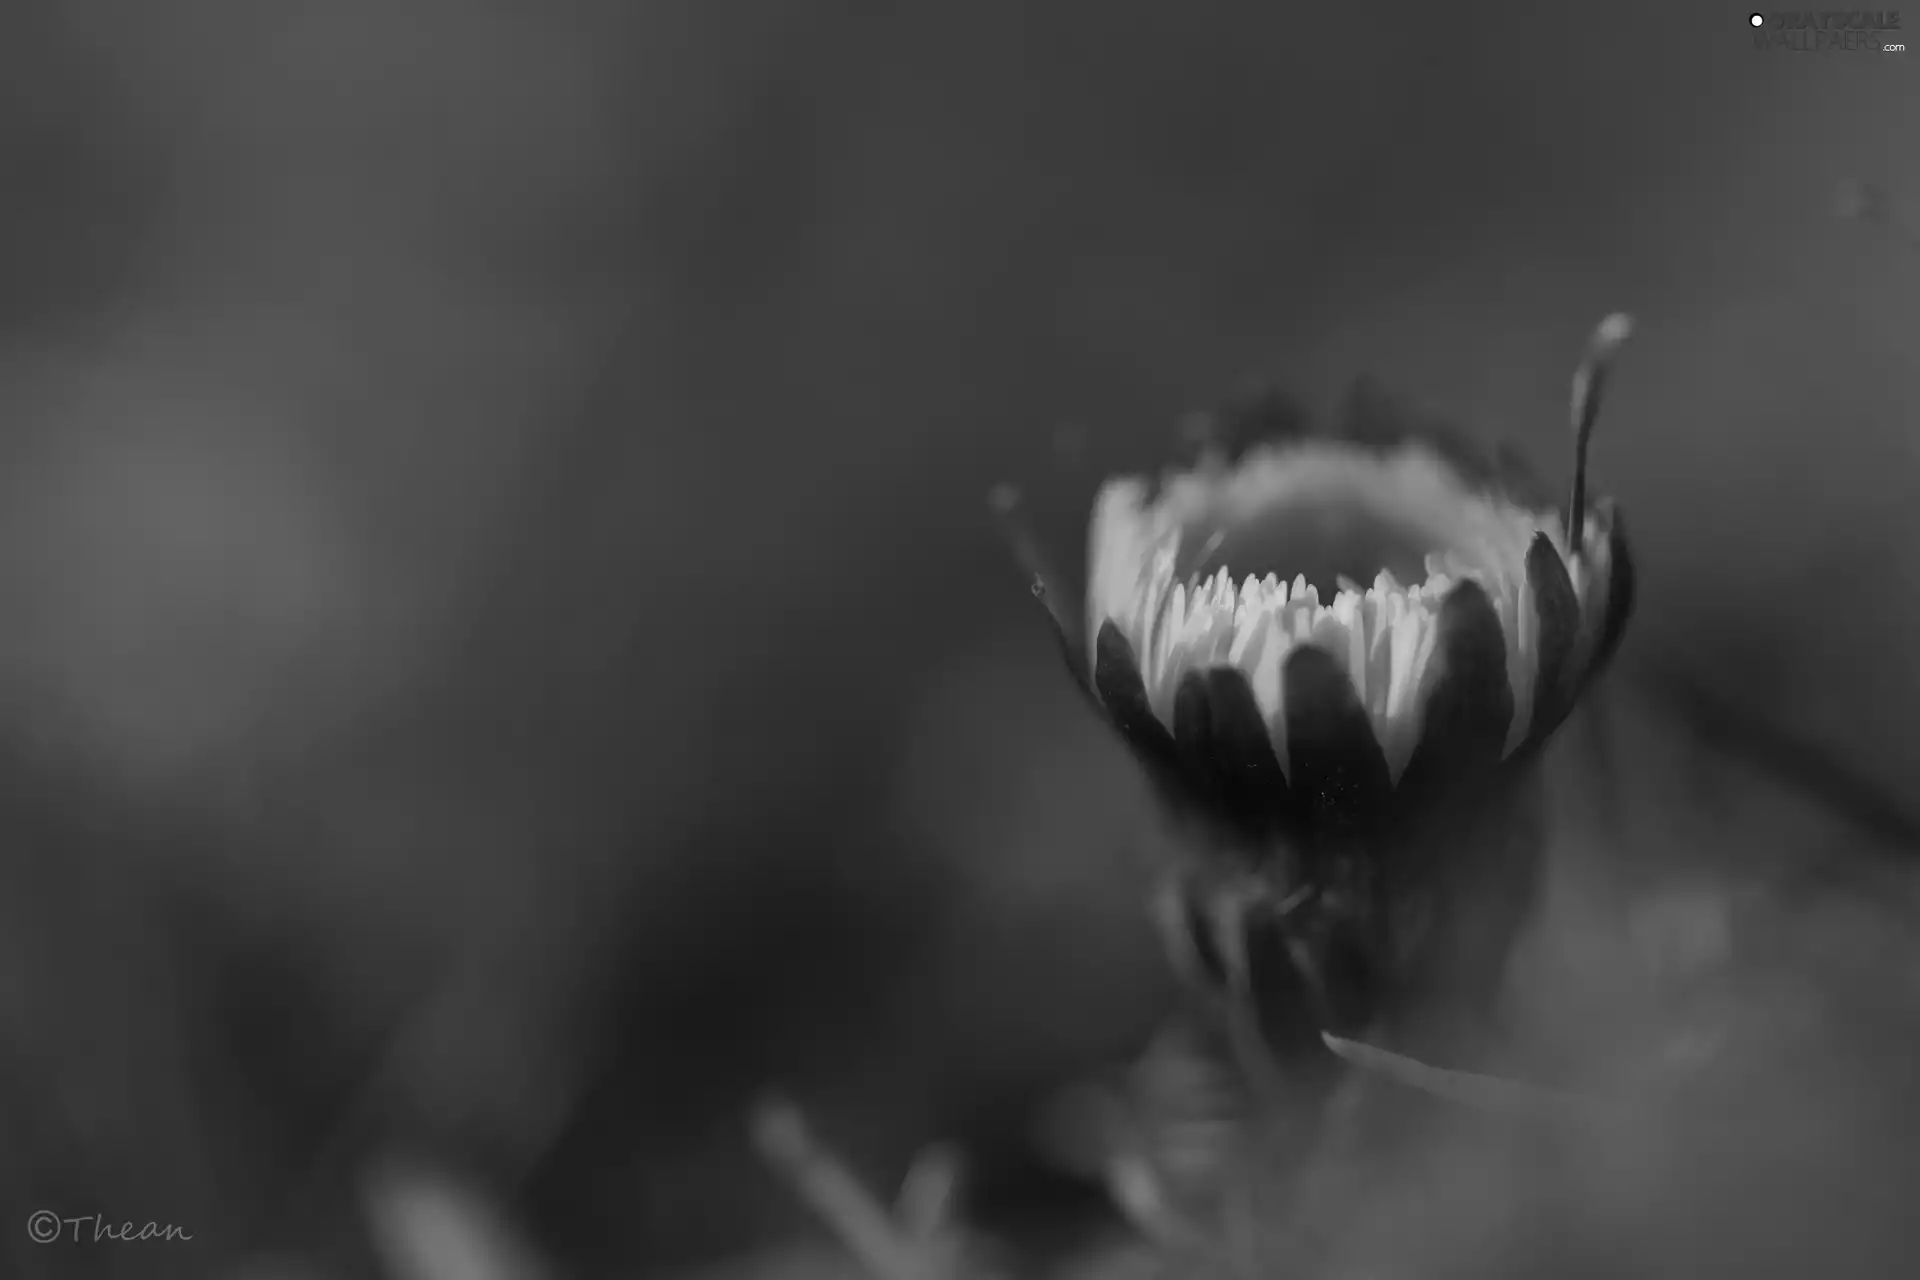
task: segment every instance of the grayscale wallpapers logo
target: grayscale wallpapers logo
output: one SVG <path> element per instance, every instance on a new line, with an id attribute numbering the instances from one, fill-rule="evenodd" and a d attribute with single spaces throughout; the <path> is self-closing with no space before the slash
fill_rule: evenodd
<path id="1" fill-rule="evenodd" d="M 1756 49 L 1807 52 L 1905 52 L 1900 11 L 1793 11 L 1753 12 L 1748 17 Z"/>

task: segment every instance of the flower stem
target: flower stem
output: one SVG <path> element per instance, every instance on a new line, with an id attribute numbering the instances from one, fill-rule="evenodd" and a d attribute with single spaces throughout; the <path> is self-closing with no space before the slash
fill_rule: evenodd
<path id="1" fill-rule="evenodd" d="M 1627 314 L 1615 312 L 1606 317 L 1595 327 L 1584 356 L 1573 377 L 1572 390 L 1572 421 L 1575 437 L 1574 471 L 1567 529 L 1568 547 L 1574 555 L 1580 554 L 1584 543 L 1587 453 L 1592 432 L 1601 405 L 1606 381 L 1614 355 L 1632 333 L 1633 322 Z"/>

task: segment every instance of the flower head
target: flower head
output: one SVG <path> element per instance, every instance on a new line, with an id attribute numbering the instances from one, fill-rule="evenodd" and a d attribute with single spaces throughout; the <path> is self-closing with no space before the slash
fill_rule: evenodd
<path id="1" fill-rule="evenodd" d="M 1586 495 L 1585 452 L 1609 359 L 1630 328 L 1624 315 L 1603 321 L 1574 380 L 1576 463 L 1571 501 L 1560 509 L 1506 452 L 1487 459 L 1443 430 L 1415 421 L 1365 382 L 1356 388 L 1334 433 L 1313 433 L 1281 399 L 1252 400 L 1204 422 L 1198 462 L 1161 479 L 1115 478 L 1102 488 L 1092 514 L 1084 623 L 1053 602 L 1071 665 L 1102 711 L 1177 804 L 1243 832 L 1314 837 L 1373 828 L 1482 787 L 1538 751 L 1618 644 L 1631 607 L 1632 571 L 1623 529 L 1611 502 Z"/>

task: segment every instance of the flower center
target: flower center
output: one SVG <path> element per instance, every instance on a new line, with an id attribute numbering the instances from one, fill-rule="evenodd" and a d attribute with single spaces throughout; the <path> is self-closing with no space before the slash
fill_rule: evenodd
<path id="1" fill-rule="evenodd" d="M 1454 549 L 1451 539 L 1366 503 L 1356 505 L 1348 495 L 1310 495 L 1302 500 L 1264 510 L 1249 521 L 1208 531 L 1203 527 L 1189 528 L 1182 536 L 1183 553 L 1175 564 L 1175 578 L 1184 581 L 1206 580 L 1225 567 L 1234 581 L 1271 574 L 1286 582 L 1301 577 L 1318 589 L 1322 599 L 1331 601 L 1340 590 L 1372 583 L 1383 570 L 1404 583 L 1418 583 L 1426 577 L 1426 557 Z"/>

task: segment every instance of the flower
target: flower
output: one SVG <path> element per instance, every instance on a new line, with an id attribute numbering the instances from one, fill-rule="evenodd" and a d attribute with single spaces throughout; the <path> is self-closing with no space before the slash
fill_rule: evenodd
<path id="1" fill-rule="evenodd" d="M 1092 513 L 1084 629 L 1056 612 L 1071 665 L 1097 706 L 1182 811 L 1200 812 L 1241 836 L 1320 837 L 1374 829 L 1475 789 L 1536 755 L 1613 653 L 1632 608 L 1633 570 L 1620 517 L 1610 500 L 1586 498 L 1584 457 L 1608 359 L 1630 329 L 1625 316 L 1604 321 L 1575 380 L 1576 480 L 1567 511 L 1556 508 L 1509 453 L 1486 459 L 1442 429 L 1415 422 L 1369 383 L 1357 384 L 1335 433 L 1313 434 L 1282 398 L 1253 399 L 1205 421 L 1199 462 L 1159 481 L 1122 477 L 1103 486 Z"/>
<path id="2" fill-rule="evenodd" d="M 1108 481 L 1093 504 L 1084 605 L 1068 606 L 1003 491 L 998 500 L 1012 539 L 1053 619 L 1068 666 L 1095 707 L 1129 745 L 1169 807 L 1208 836 L 1166 886 L 1161 917 L 1176 963 L 1205 986 L 1243 994 L 1265 1042 L 1290 1057 L 1317 1048 L 1324 1030 L 1351 1035 L 1422 1000 L 1481 1002 L 1494 990 L 1533 893 L 1545 832 L 1534 759 L 1617 649 L 1631 612 L 1635 577 L 1622 521 L 1611 500 L 1587 494 L 1586 455 L 1611 359 L 1631 329 L 1623 314 L 1598 325 L 1573 380 L 1574 478 L 1564 510 L 1509 450 L 1486 455 L 1441 426 L 1417 419 L 1365 380 L 1356 384 L 1332 432 L 1316 432 L 1286 398 L 1267 393 L 1197 421 L 1198 459 L 1155 483 L 1133 476 Z"/>

